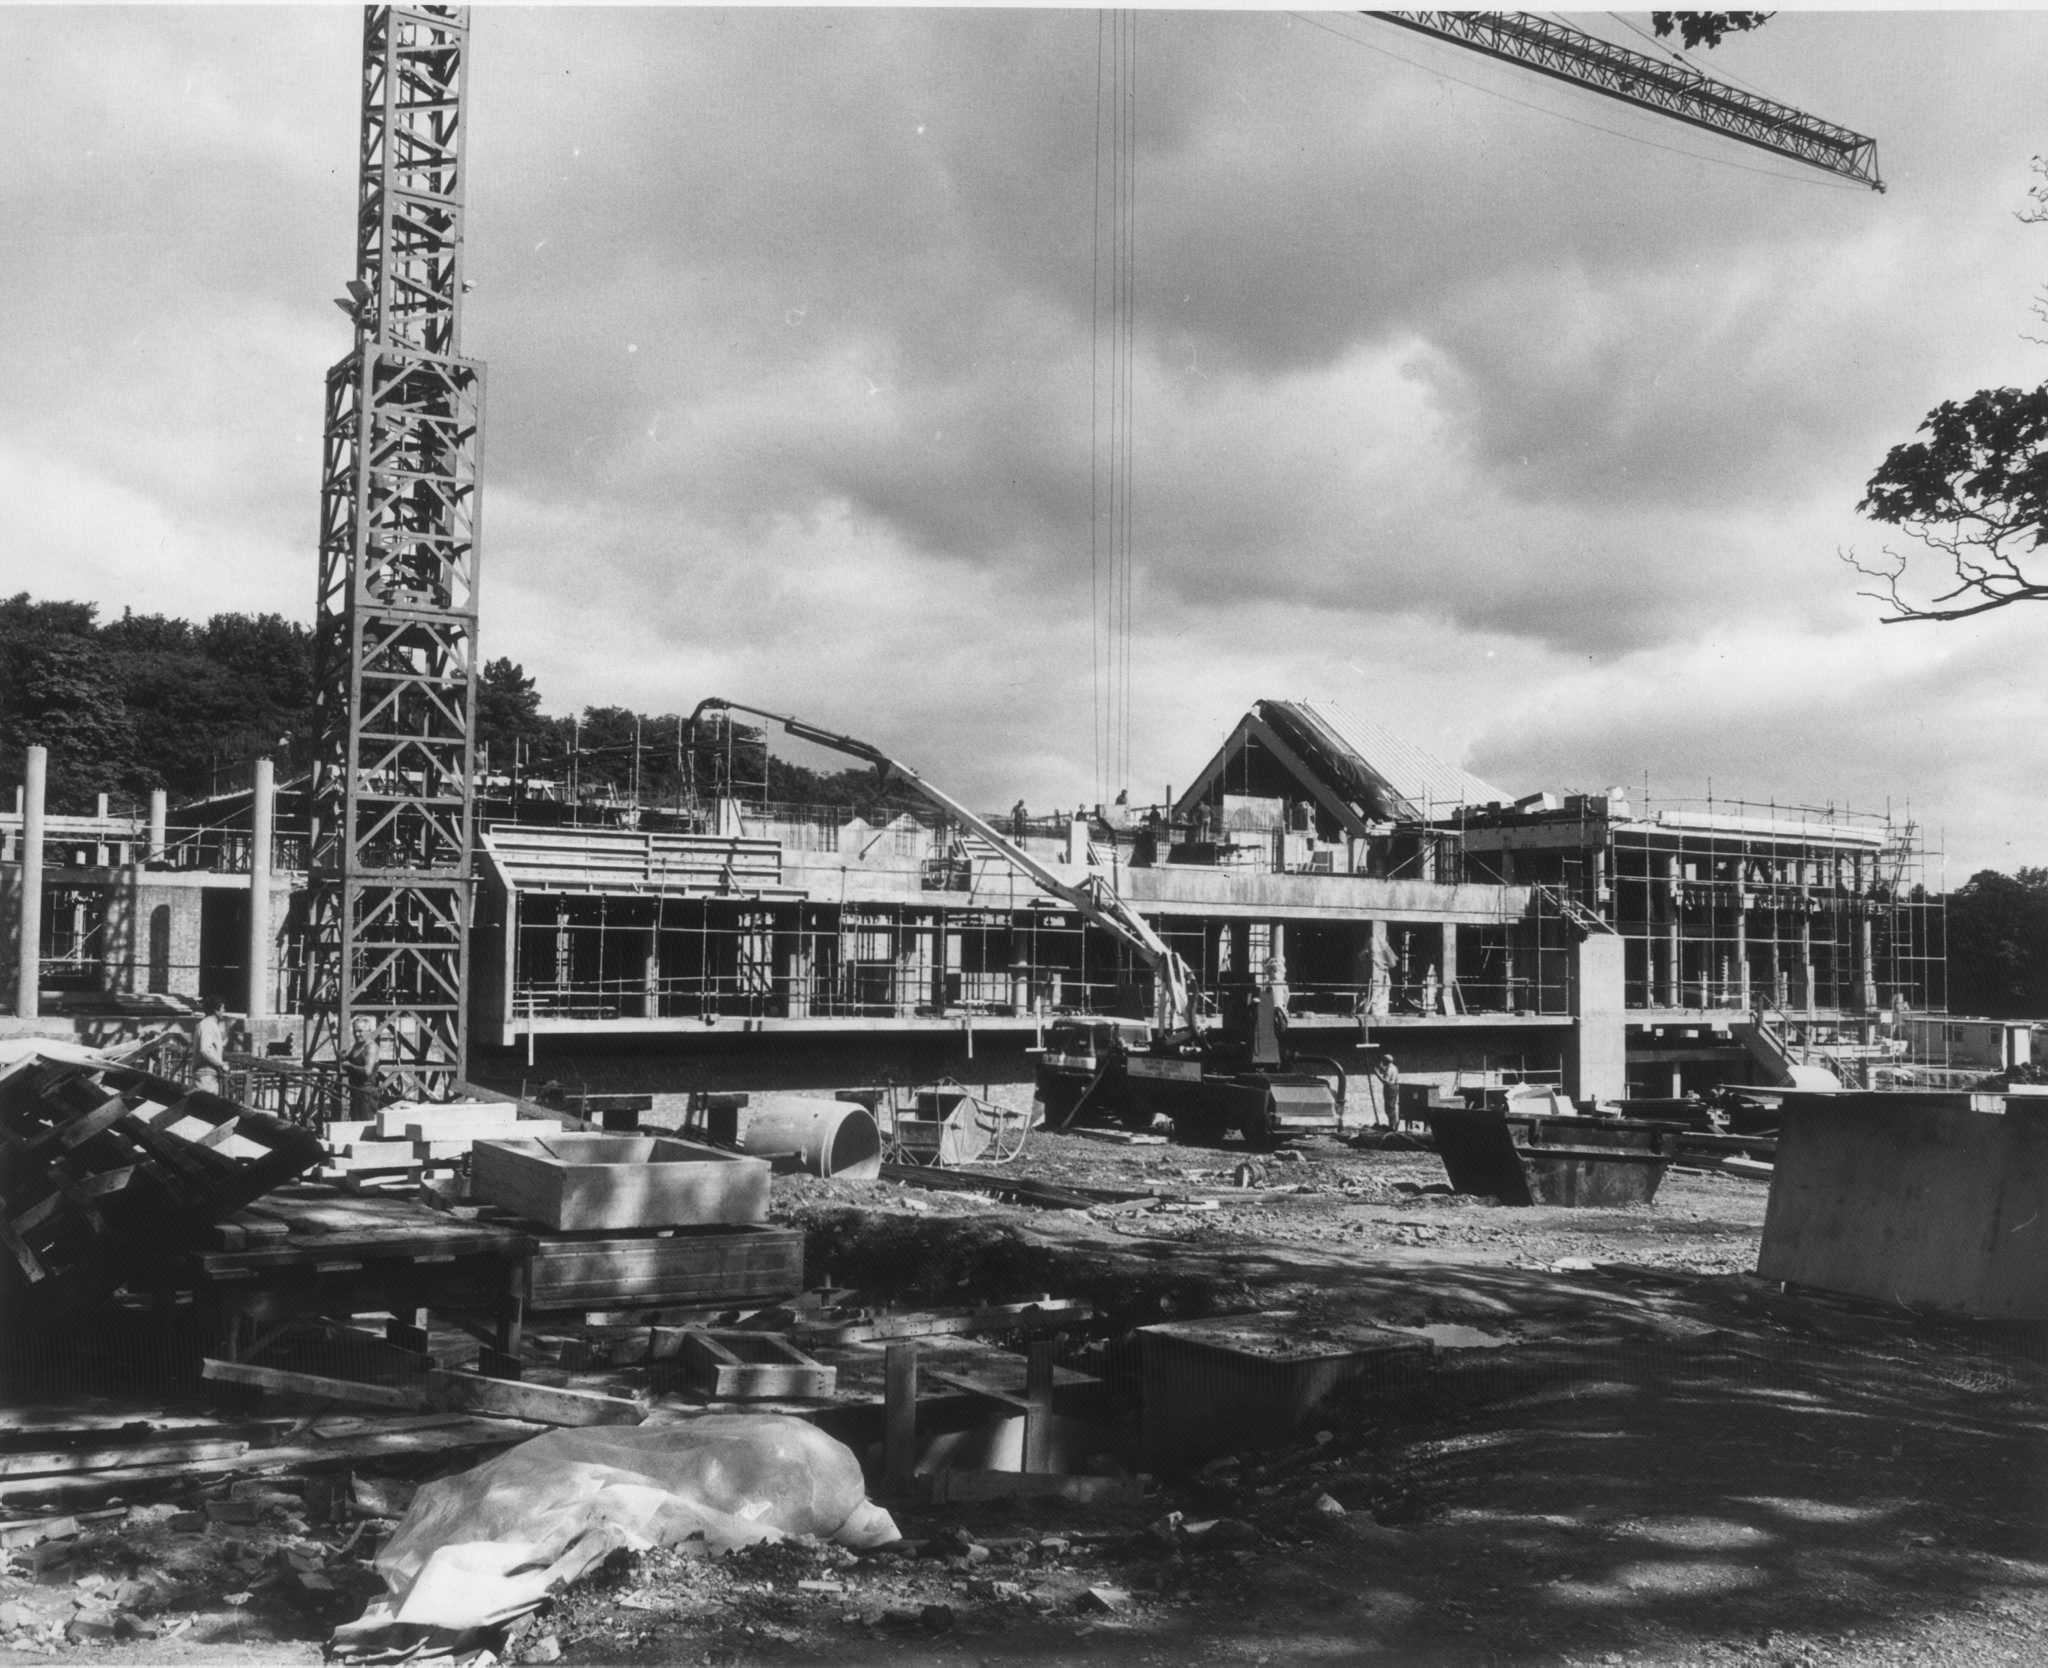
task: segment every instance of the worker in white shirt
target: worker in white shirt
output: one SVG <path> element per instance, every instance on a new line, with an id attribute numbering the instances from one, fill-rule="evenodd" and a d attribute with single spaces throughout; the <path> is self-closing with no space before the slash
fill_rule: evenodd
<path id="1" fill-rule="evenodd" d="M 229 1034 L 221 998 L 209 997 L 204 1000 L 202 1017 L 194 1031 L 192 1042 L 193 1084 L 195 1088 L 217 1094 L 223 1093 L 228 1067 L 226 1056 Z"/>

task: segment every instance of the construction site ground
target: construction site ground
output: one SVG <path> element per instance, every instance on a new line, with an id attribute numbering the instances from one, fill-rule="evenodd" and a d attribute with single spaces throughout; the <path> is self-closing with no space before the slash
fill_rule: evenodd
<path id="1" fill-rule="evenodd" d="M 2048 1374 L 2039 1332 L 1950 1322 L 1778 1288 L 1753 1276 L 1767 1189 L 1724 1174 L 1673 1172 L 1652 1205 L 1610 1209 L 1510 1208 L 1447 1193 L 1433 1153 L 1318 1139 L 1276 1156 L 1039 1133 L 1002 1174 L 1155 1196 L 1067 1212 L 885 1183 L 778 1177 L 772 1215 L 809 1229 L 809 1276 L 899 1306 L 1054 1295 L 1088 1298 L 1117 1325 L 1071 1364 L 1129 1386 L 1129 1327 L 1211 1313 L 1288 1311 L 1305 1331 L 1359 1321 L 1422 1329 L 1442 1344 L 1427 1365 L 1334 1397 L 1301 1433 L 1246 1430 L 1239 1452 L 1115 1509 L 1041 1501 L 893 1507 L 907 1542 L 878 1556 L 793 1544 L 711 1561 L 662 1550 L 618 1561 L 505 1642 L 508 1660 L 577 1663 L 1377 1662 L 1395 1664 L 2033 1664 L 2048 1660 Z M 253 1507 L 240 1525 L 172 1517 L 175 1501 L 137 1511 L 116 1531 L 83 1533 L 40 1578 L 21 1552 L 0 1584 L 0 1640 L 19 1661 L 316 1662 L 330 1622 L 275 1572 L 319 1566 L 347 1605 L 378 1522 L 345 1554 L 343 1530 L 309 1523 L 288 1485 L 239 1485 Z M 157 1587 L 147 1638 L 71 1641 L 65 1622 L 124 1581 Z"/>

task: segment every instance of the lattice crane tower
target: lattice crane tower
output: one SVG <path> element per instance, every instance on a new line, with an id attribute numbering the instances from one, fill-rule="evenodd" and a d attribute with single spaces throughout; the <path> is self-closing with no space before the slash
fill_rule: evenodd
<path id="1" fill-rule="evenodd" d="M 464 242 L 463 120 L 468 8 L 380 6 L 365 10 L 356 277 L 348 284 L 356 341 L 326 377 L 316 642 L 316 752 L 311 786 L 306 1057 L 317 1064 L 341 1058 L 362 1015 L 379 1025 L 386 1068 L 406 1098 L 445 1098 L 466 1069 L 467 945 L 470 919 L 483 365 L 460 356 Z"/>

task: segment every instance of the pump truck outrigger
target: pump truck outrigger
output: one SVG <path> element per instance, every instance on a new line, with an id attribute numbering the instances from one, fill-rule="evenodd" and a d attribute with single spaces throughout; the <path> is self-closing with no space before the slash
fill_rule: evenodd
<path id="1" fill-rule="evenodd" d="M 1070 881 L 908 767 L 872 745 L 775 712 L 712 696 L 697 704 L 691 727 L 709 710 L 745 713 L 780 725 L 788 734 L 872 764 L 884 785 L 895 776 L 988 845 L 1034 884 L 1128 947 L 1153 975 L 1153 1013 L 1150 1029 L 1091 1016 L 1054 1019 L 1037 1076 L 1049 1124 L 1063 1128 L 1088 1111 L 1109 1115 L 1141 1130 L 1162 1114 L 1171 1120 L 1176 1141 L 1213 1147 L 1234 1131 L 1255 1149 L 1269 1150 L 1287 1139 L 1342 1126 L 1346 1077 L 1337 1061 L 1288 1053 L 1270 965 L 1255 993 L 1244 989 L 1216 1028 L 1203 1027 L 1193 978 L 1185 961 L 1099 873 Z"/>

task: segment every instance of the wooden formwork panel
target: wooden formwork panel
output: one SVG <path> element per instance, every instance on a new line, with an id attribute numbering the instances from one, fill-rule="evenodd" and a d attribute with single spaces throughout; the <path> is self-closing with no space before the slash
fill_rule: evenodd
<path id="1" fill-rule="evenodd" d="M 536 1309 L 719 1306 L 751 1301 L 769 1302 L 793 1295 L 804 1289 L 802 1231 L 758 1226 L 653 1237 L 542 1241 L 531 1262 L 529 1305 Z"/>
<path id="2" fill-rule="evenodd" d="M 473 1195 L 559 1232 L 750 1224 L 762 1221 L 767 1209 L 770 1167 L 766 1162 L 671 1138 L 577 1134 L 526 1142 L 481 1140 L 471 1154 Z"/>

